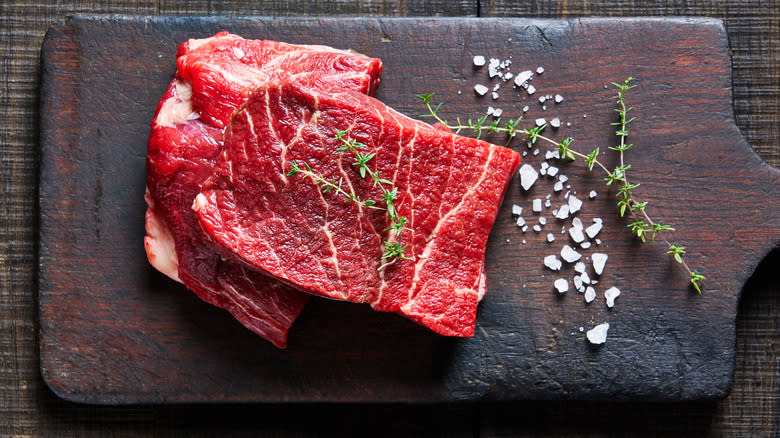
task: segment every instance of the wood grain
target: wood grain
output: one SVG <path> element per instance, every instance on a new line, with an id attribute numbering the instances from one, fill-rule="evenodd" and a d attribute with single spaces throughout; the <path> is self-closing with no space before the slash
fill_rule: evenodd
<path id="1" fill-rule="evenodd" d="M 704 20 L 498 20 L 284 19 L 100 18 L 78 17 L 48 33 L 43 49 L 40 269 L 41 365 L 44 378 L 55 393 L 69 400 L 92 403 L 227 401 L 413 401 L 544 399 L 695 400 L 724 397 L 731 387 L 738 292 L 751 272 L 780 236 L 778 173 L 757 158 L 735 128 L 729 97 L 730 75 L 725 32 L 719 22 Z M 625 224 L 613 219 L 614 203 L 606 192 L 583 209 L 583 220 L 601 216 L 607 225 L 601 236 L 613 268 L 600 278 L 599 292 L 617 284 L 625 293 L 618 308 L 608 311 L 601 300 L 588 306 L 574 291 L 565 299 L 552 292 L 551 276 L 540 260 L 562 244 L 549 245 L 539 233 L 520 234 L 509 212 L 515 202 L 530 210 L 531 198 L 552 192 L 539 187 L 524 194 L 516 178 L 510 185 L 488 246 L 486 261 L 490 293 L 481 305 L 476 337 L 460 340 L 438 337 L 392 315 L 377 315 L 363 307 L 315 300 L 296 324 L 287 351 L 277 351 L 150 269 L 141 250 L 145 149 L 151 112 L 173 72 L 170 54 L 187 36 L 208 35 L 225 28 L 250 38 L 273 38 L 296 43 L 323 43 L 352 49 L 384 59 L 385 73 L 377 98 L 410 115 L 420 110 L 413 96 L 430 90 L 449 102 L 442 115 L 481 113 L 490 101 L 469 92 L 478 76 L 469 62 L 474 53 L 544 65 L 547 72 L 534 81 L 540 93 L 563 93 L 567 103 L 555 106 L 555 114 L 572 124 L 565 132 L 584 144 L 609 144 L 612 140 L 613 92 L 591 78 L 642 77 L 645 85 L 635 91 L 635 114 L 643 115 L 634 125 L 632 158 L 644 165 L 636 170 L 635 181 L 653 181 L 653 191 L 643 193 L 659 215 L 680 228 L 675 237 L 695 248 L 688 260 L 708 276 L 706 300 L 690 291 L 682 271 L 673 267 L 664 252 L 651 247 L 640 248 L 623 231 Z M 613 325 L 609 344 L 590 349 L 580 328 L 606 321 Z M 573 190 L 601 189 L 600 180 L 562 163 Z M 504 103 L 504 110 L 518 114 L 523 104 L 535 104 L 528 118 L 545 115 L 533 95 Z M 620 53 L 632 50 L 634 63 L 620 65 Z M 443 39 L 419 36 L 422 27 Z M 561 230 L 546 211 L 552 223 L 544 232 Z M 709 160 L 695 159 L 706 146 Z M 525 160 L 538 166 L 541 159 L 529 155 Z M 561 193 L 552 202 L 566 202 Z M 697 216 L 682 214 L 696 208 Z"/>
<path id="2" fill-rule="evenodd" d="M 3 198 L 0 217 L 0 267 L 0 434 L 16 436 L 103 436 L 109 431 L 126 436 L 212 436 L 216 433 L 253 436 L 263 430 L 277 436 L 316 436 L 315 431 L 301 423 L 300 418 L 316 418 L 323 431 L 337 432 L 340 418 L 368 418 L 373 425 L 389 417 L 407 421 L 418 435 L 437 436 L 473 428 L 475 436 L 490 423 L 474 404 L 474 416 L 469 409 L 357 407 L 351 405 L 315 408 L 290 406 L 266 407 L 260 412 L 255 406 L 195 407 L 190 406 L 97 408 L 63 403 L 45 388 L 38 373 L 35 297 L 36 243 L 37 111 L 40 46 L 48 26 L 71 13 L 178 14 L 210 14 L 219 2 L 195 2 L 138 0 L 36 1 L 11 0 L 0 3 L 0 144 L 4 158 L 2 162 Z M 780 10 L 775 2 L 748 3 L 737 0 L 720 1 L 548 2 L 497 4 L 489 13 L 498 16 L 530 15 L 557 18 L 585 13 L 589 15 L 637 16 L 669 13 L 712 16 L 725 20 L 734 57 L 734 103 L 738 126 L 763 158 L 776 166 L 780 165 L 780 136 L 777 131 L 780 109 L 779 74 Z M 776 255 L 767 260 L 768 268 L 758 271 L 755 278 L 764 279 L 765 287 L 757 289 L 755 282 L 745 288 L 737 322 L 737 369 L 733 394 L 717 404 L 642 405 L 643 419 L 637 419 L 637 430 L 656 430 L 665 423 L 667 435 L 768 436 L 777 431 L 780 405 L 777 362 L 780 358 L 778 337 L 780 286 L 774 273 L 780 261 Z M 540 411 L 531 409 L 525 421 L 510 428 L 516 432 L 547 423 L 550 437 L 565 434 L 559 418 L 574 423 L 592 422 L 591 417 L 616 419 L 638 410 L 635 404 L 609 405 L 558 403 L 554 420 L 532 414 Z M 226 14 L 297 14 L 286 2 L 235 2 Z M 592 436 L 613 436 L 611 424 L 606 422 L 589 427 Z M 487 3 L 472 2 L 465 14 L 488 13 Z M 397 1 L 376 1 L 383 13 L 394 13 Z M 354 13 L 358 6 L 345 1 L 335 13 Z M 355 430 L 376 433 L 376 429 L 366 426 Z M 432 15 L 444 12 L 430 9 L 422 13 Z M 517 411 L 504 412 L 510 418 L 517 418 Z M 750 84 L 762 84 L 756 92 Z"/>

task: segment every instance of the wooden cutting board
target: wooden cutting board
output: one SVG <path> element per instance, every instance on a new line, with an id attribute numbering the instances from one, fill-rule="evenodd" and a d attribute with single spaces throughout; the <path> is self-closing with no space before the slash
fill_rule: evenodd
<path id="1" fill-rule="evenodd" d="M 721 22 L 703 19 L 584 19 L 561 21 L 521 19 L 452 19 L 113 17 L 79 16 L 51 28 L 42 47 L 39 292 L 41 373 L 52 390 L 65 399 L 90 403 L 381 401 L 408 402 L 572 398 L 584 399 L 685 400 L 724 397 L 731 387 L 735 356 L 735 320 L 740 290 L 758 262 L 777 244 L 780 233 L 780 173 L 757 157 L 736 128 L 732 109 L 729 49 L 726 33 Z M 550 210 L 564 202 L 564 192 L 553 192 L 553 178 L 544 177 L 526 194 L 515 177 L 509 187 L 487 249 L 488 294 L 480 306 L 476 336 L 468 339 L 443 338 L 395 315 L 375 313 L 366 306 L 313 299 L 292 329 L 287 350 L 278 350 L 150 267 L 142 246 L 146 141 L 154 109 L 175 71 L 176 46 L 190 37 L 207 37 L 222 29 L 247 37 L 348 47 L 383 60 L 385 67 L 377 98 L 413 117 L 424 111 L 416 94 L 435 92 L 445 117 L 479 117 L 490 106 L 503 108 L 505 116 L 517 117 L 528 104 L 527 119 L 560 117 L 563 127 L 546 131 L 557 140 L 571 135 L 580 151 L 614 144 L 615 90 L 607 84 L 633 75 L 639 86 L 625 96 L 637 119 L 631 126 L 633 148 L 628 154 L 639 197 L 648 201 L 651 214 L 678 228 L 673 238 L 690 249 L 687 260 L 707 276 L 702 297 L 687 286 L 687 276 L 667 257 L 663 245 L 639 245 L 616 214 L 614 190 L 604 187 L 601 174 L 588 174 L 580 163 L 549 162 L 559 168 L 585 205 L 579 215 L 587 225 L 597 216 L 605 222 L 598 251 L 610 254 L 607 267 L 597 286 L 598 298 L 589 305 L 574 289 L 561 296 L 553 290 L 553 280 L 574 276 L 571 265 L 556 273 L 543 267 L 542 257 L 558 252 L 568 238 L 560 230 L 570 222 L 553 220 Z M 476 96 L 472 87 L 500 83 L 472 65 L 474 54 L 510 60 L 512 73 L 541 66 L 546 70 L 531 81 L 538 91 L 531 96 L 502 82 L 498 99 Z M 524 217 L 533 225 L 532 200 L 550 194 L 553 206 L 542 213 L 548 220 L 542 233 L 519 230 L 511 213 L 512 203 L 525 207 Z M 593 348 L 583 333 L 602 321 L 611 324 L 607 343 Z M 613 310 L 606 307 L 602 292 L 611 285 L 623 290 Z M 525 160 L 538 168 L 544 157 L 518 141 L 512 147 L 527 152 Z M 540 104 L 538 96 L 563 95 L 564 102 Z M 553 244 L 544 240 L 547 232 L 556 233 Z M 592 189 L 599 193 L 592 201 L 585 195 Z"/>

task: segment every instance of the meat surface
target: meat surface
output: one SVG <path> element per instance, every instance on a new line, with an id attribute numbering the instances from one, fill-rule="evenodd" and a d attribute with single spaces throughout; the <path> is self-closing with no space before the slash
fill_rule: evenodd
<path id="1" fill-rule="evenodd" d="M 301 290 L 329 298 L 369 304 L 376 310 L 396 312 L 441 334 L 452 336 L 473 336 L 480 289 L 484 290 L 483 262 L 486 243 L 505 189 L 521 158 L 515 151 L 474 139 L 458 136 L 403 116 L 368 95 L 347 91 L 327 93 L 295 84 L 273 82 L 259 89 L 237 112 L 226 129 L 224 151 L 193 205 L 202 229 L 223 256 L 277 278 Z M 369 146 L 360 152 L 376 153 L 368 166 L 393 183 L 398 192 L 395 208 L 407 221 L 401 242 L 408 245 L 405 254 L 414 260 L 400 259 L 381 270 L 384 241 L 395 242 L 395 232 L 386 230 L 390 223 L 386 210 L 365 207 L 358 202 L 347 202 L 335 191 L 324 192 L 301 174 L 288 175 L 294 162 L 307 164 L 329 182 L 343 180 L 343 187 L 363 200 L 379 200 L 381 193 L 370 179 L 360 177 L 350 151 L 337 151 L 342 144 L 336 137 L 344 129 L 348 137 Z"/>
<path id="2" fill-rule="evenodd" d="M 349 89 L 373 92 L 379 80 L 382 62 L 356 53 L 318 46 L 296 46 L 270 41 L 250 41 L 224 32 L 203 40 L 191 40 L 180 47 L 177 62 L 179 70 L 159 104 L 151 126 L 147 160 L 147 202 L 145 247 L 149 261 L 154 267 L 175 280 L 183 283 L 205 301 L 227 310 L 242 324 L 279 347 L 285 347 L 289 328 L 304 306 L 309 296 L 266 276 L 224 259 L 201 238 L 191 206 L 201 184 L 210 173 L 223 146 L 223 128 L 232 113 L 257 86 L 272 78 L 283 78 L 286 74 L 309 85 L 326 89 Z"/>

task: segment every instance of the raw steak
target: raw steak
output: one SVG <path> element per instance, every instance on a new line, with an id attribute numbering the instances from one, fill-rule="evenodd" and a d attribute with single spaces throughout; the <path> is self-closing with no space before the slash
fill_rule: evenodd
<path id="1" fill-rule="evenodd" d="M 200 236 L 191 206 L 203 180 L 209 175 L 222 147 L 223 128 L 232 111 L 248 97 L 256 86 L 271 78 L 290 77 L 322 89 L 343 88 L 373 92 L 379 80 L 382 62 L 355 53 L 318 46 L 296 46 L 270 41 L 250 41 L 224 32 L 211 38 L 190 41 L 181 45 L 178 56 L 179 71 L 158 106 L 150 134 L 147 162 L 147 202 L 145 246 L 150 263 L 168 276 L 183 283 L 205 301 L 229 311 L 239 322 L 279 347 L 285 347 L 289 328 L 304 306 L 308 296 L 268 277 L 221 258 Z M 289 64 L 284 70 L 279 67 L 280 58 Z M 198 91 L 193 92 L 193 83 L 197 84 Z"/>
<path id="2" fill-rule="evenodd" d="M 483 266 L 485 246 L 507 184 L 520 160 L 519 154 L 509 149 L 449 133 L 403 116 L 371 97 L 350 91 L 328 93 L 290 83 L 271 83 L 257 91 L 233 117 L 226 130 L 224 151 L 193 205 L 205 234 L 224 256 L 280 279 L 303 291 L 326 297 L 370 304 L 376 310 L 397 312 L 446 336 L 473 336 Z M 409 219 L 402 240 L 409 245 L 405 253 L 415 260 L 400 260 L 382 270 L 383 241 L 393 241 L 386 211 L 362 207 L 332 191 L 325 193 L 301 174 L 288 176 L 294 159 L 302 167 L 304 162 L 329 181 L 343 179 L 345 188 L 363 199 L 379 200 L 380 193 L 370 179 L 360 177 L 350 151 L 336 151 L 342 144 L 336 137 L 338 130 L 349 130 L 348 136 L 367 145 L 366 153 L 376 153 L 369 166 L 394 183 L 400 194 L 395 204 L 399 215 Z"/>

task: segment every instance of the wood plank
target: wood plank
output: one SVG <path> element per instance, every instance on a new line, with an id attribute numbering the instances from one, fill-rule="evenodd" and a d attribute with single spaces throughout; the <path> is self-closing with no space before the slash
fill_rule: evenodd
<path id="1" fill-rule="evenodd" d="M 613 20 L 559 21 L 495 20 L 488 38 L 479 36 L 486 23 L 463 20 L 266 20 L 165 18 L 145 20 L 80 18 L 52 32 L 44 48 L 41 192 L 41 350 L 43 371 L 54 391 L 70 399 L 101 403 L 132 402 L 284 400 L 415 401 L 464 399 L 583 398 L 699 399 L 724 396 L 731 383 L 736 305 L 739 289 L 759 259 L 777 243 L 777 173 L 755 156 L 734 127 L 729 98 L 729 69 L 726 34 L 719 23 L 703 20 Z M 491 291 L 480 311 L 480 335 L 462 342 L 439 338 L 391 315 L 376 315 L 356 306 L 319 302 L 307 309 L 286 352 L 274 351 L 220 313 L 158 276 L 146 264 L 140 247 L 144 151 L 151 111 L 172 72 L 172 59 L 165 58 L 184 37 L 209 34 L 224 27 L 250 37 L 271 37 L 297 42 L 343 44 L 384 60 L 387 68 L 378 97 L 408 114 L 420 112 L 412 95 L 433 90 L 448 101 L 449 114 L 477 114 L 487 104 L 468 93 L 475 77 L 468 59 L 476 52 L 546 65 L 545 85 L 564 92 L 567 104 L 559 109 L 579 144 L 604 144 L 610 141 L 611 93 L 591 78 L 641 77 L 642 85 L 635 96 L 640 117 L 635 128 L 635 144 L 656 145 L 631 151 L 643 168 L 636 173 L 655 187 L 646 196 L 666 220 L 680 227 L 679 238 L 700 251 L 691 258 L 708 276 L 706 298 L 688 293 L 685 279 L 670 268 L 662 251 L 636 247 L 617 223 L 603 237 L 621 273 L 601 281 L 648 277 L 624 293 L 616 310 L 584 306 L 574 294 L 561 300 L 554 295 L 539 260 L 548 250 L 543 241 L 524 246 L 508 212 L 511 202 L 531 202 L 514 184 L 508 193 L 488 254 Z M 615 325 L 613 340 L 601 349 L 589 349 L 576 327 L 608 319 Z M 612 218 L 612 202 L 605 193 L 593 203 L 593 215 Z M 618 63 L 620 48 L 633 50 L 638 63 L 631 66 Z M 598 182 L 565 166 L 575 185 Z M 696 203 L 703 216 L 693 217 L 680 210 Z M 709 160 L 697 160 L 700 144 L 707 144 Z M 414 31 L 420 28 L 432 29 L 431 39 Z M 527 270 L 525 279 L 517 279 L 518 265 Z M 685 170 L 672 180 L 667 169 Z M 755 202 L 755 194 L 766 196 L 769 202 Z M 723 240 L 722 229 L 737 231 Z M 346 329 L 338 320 L 354 321 Z M 587 125 L 578 117 L 587 111 Z"/>

